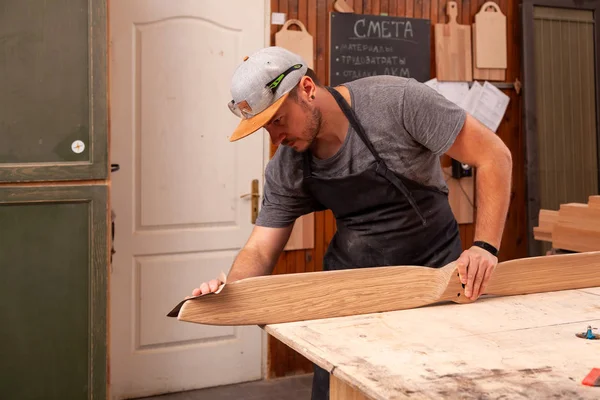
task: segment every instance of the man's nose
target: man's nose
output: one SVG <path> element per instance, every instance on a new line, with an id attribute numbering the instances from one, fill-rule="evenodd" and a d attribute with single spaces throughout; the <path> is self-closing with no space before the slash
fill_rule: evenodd
<path id="1" fill-rule="evenodd" d="M 285 137 L 285 136 L 284 132 L 275 129 L 271 131 L 269 131 L 273 145 L 278 145 L 282 142 Z"/>

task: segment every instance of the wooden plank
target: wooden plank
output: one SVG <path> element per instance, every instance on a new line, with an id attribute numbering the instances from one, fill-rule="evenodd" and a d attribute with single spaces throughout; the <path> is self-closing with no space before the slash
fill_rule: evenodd
<path id="1" fill-rule="evenodd" d="M 315 53 L 313 63 L 315 66 L 315 73 L 318 67 L 316 61 L 317 59 L 317 39 L 316 37 L 318 33 L 317 30 L 317 0 L 308 0 L 308 10 L 307 29 L 309 33 L 313 36 L 313 46 Z"/>
<path id="2" fill-rule="evenodd" d="M 390 15 L 390 0 L 380 0 L 380 10 L 379 14 L 383 15 L 385 14 Z"/>
<path id="3" fill-rule="evenodd" d="M 340 379 L 335 376 L 331 376 L 330 381 L 330 400 L 369 400 L 369 398 L 361 393 L 359 390 L 346 383 Z"/>
<path id="4" fill-rule="evenodd" d="M 293 19 L 297 19 L 298 17 L 298 11 L 299 7 L 298 0 L 288 0 L 288 20 Z"/>
<path id="5" fill-rule="evenodd" d="M 298 0 L 298 16 L 297 18 L 301 21 L 306 25 L 307 25 L 308 19 L 308 1 L 306 0 Z M 313 39 L 313 49 L 314 47 L 314 37 Z M 293 2 L 295 0 L 289 0 Z"/>
<path id="6" fill-rule="evenodd" d="M 430 17 L 431 1 L 429 0 L 422 0 L 422 11 L 421 18 L 429 19 Z"/>
<path id="7" fill-rule="evenodd" d="M 539 225 L 536 227 L 534 227 L 534 237 L 536 240 L 552 242 L 552 234 L 554 227 L 558 221 L 559 211 L 541 209 L 539 215 Z"/>
<path id="8" fill-rule="evenodd" d="M 255 277 L 239 280 L 222 286 L 220 291 L 183 300 L 168 315 L 181 321 L 212 325 L 258 325 L 346 316 L 413 308 L 444 302 L 469 303 L 471 299 L 465 298 L 456 263 L 452 262 L 439 269 L 416 266 L 379 267 Z M 600 286 L 600 252 L 595 252 L 524 258 L 499 263 L 488 284 L 486 294 L 506 296 Z"/>
<path id="9" fill-rule="evenodd" d="M 324 0 L 316 0 L 316 15 L 317 21 L 316 44 L 315 50 L 316 54 L 315 71 L 321 83 L 328 84 L 328 70 L 327 72 L 328 57 L 327 44 L 329 35 L 328 32 L 328 26 L 329 14 L 328 1 Z"/>
<path id="10" fill-rule="evenodd" d="M 372 7 L 370 13 L 370 14 L 375 15 L 379 15 L 381 11 L 380 7 L 381 3 L 380 0 L 375 0 L 370 3 L 372 3 Z"/>
<path id="11" fill-rule="evenodd" d="M 323 256 L 327 250 L 327 246 L 325 244 L 326 241 L 325 224 L 326 215 L 324 211 L 316 213 L 315 229 L 315 270 L 319 271 L 323 270 Z"/>
<path id="12" fill-rule="evenodd" d="M 417 0 L 400 0 L 401 3 L 405 3 L 404 6 L 404 15 L 407 17 L 413 17 L 415 16 L 414 11 L 416 7 L 417 9 Z"/>
<path id="13" fill-rule="evenodd" d="M 324 243 L 324 247 L 325 251 L 326 251 L 336 231 L 337 224 L 336 223 L 336 219 L 330 209 L 325 212 L 325 228 Z"/>
<path id="14" fill-rule="evenodd" d="M 592 195 L 594 196 L 589 196 L 588 204 L 590 207 L 591 208 L 600 209 L 600 195 Z"/>
<path id="15" fill-rule="evenodd" d="M 461 238 L 461 242 L 463 246 L 463 248 L 469 248 L 472 244 L 474 240 L 474 224 L 462 224 L 460 225 L 459 226 L 459 233 Z"/>
<path id="16" fill-rule="evenodd" d="M 600 288 L 506 297 L 487 297 L 466 307 L 449 304 L 431 307 L 325 320 L 269 325 L 263 329 L 331 373 L 334 377 L 373 399 L 418 398 L 570 398 L 593 399 L 598 398 L 598 388 L 584 387 L 580 382 L 592 367 L 597 367 L 597 343 L 574 336 L 589 325 L 596 326 L 600 321 L 597 315 Z"/>
<path id="17" fill-rule="evenodd" d="M 434 32 L 434 28 L 435 24 L 439 22 L 443 22 L 444 21 L 437 21 L 438 15 L 443 15 L 443 13 L 439 13 L 439 4 L 438 0 L 430 0 L 431 5 L 430 6 L 430 18 L 431 22 L 430 35 L 431 38 L 434 38 L 435 33 Z M 431 78 L 435 77 L 436 66 L 435 59 L 435 40 L 430 40 L 430 54 L 432 55 L 430 58 L 430 74 Z"/>
<path id="18" fill-rule="evenodd" d="M 313 212 L 299 217 L 295 222 L 289 239 L 284 248 L 284 251 L 298 250 L 305 249 L 313 249 L 315 241 L 314 237 L 315 217 Z"/>
<path id="19" fill-rule="evenodd" d="M 600 249 L 600 227 L 593 229 L 584 229 L 572 227 L 565 224 L 557 224 L 554 228 L 552 235 L 552 244 L 554 248 L 582 252 L 596 251 Z"/>
<path id="20" fill-rule="evenodd" d="M 403 16 L 408 17 L 412 16 L 412 11 L 410 16 L 407 10 L 407 3 L 413 4 L 412 3 L 412 1 L 408 0 L 398 0 L 397 3 L 397 16 Z M 430 53 L 433 54 L 435 53 Z"/>
<path id="21" fill-rule="evenodd" d="M 600 250 L 600 207 L 596 208 L 587 204 L 579 203 L 568 203 L 566 204 L 561 204 L 558 211 L 541 210 L 539 216 L 539 226 L 534 227 L 534 238 L 538 240 L 551 242 L 554 248 L 566 250 L 583 252 L 596 251 Z"/>

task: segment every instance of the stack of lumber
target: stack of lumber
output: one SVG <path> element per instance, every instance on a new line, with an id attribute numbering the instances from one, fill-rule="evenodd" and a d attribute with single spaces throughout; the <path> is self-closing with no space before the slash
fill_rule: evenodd
<path id="1" fill-rule="evenodd" d="M 534 227 L 534 238 L 537 240 L 551 242 L 554 248 L 579 252 L 596 251 L 600 250 L 600 196 L 590 196 L 587 204 L 581 203 L 572 203 L 562 204 L 558 211 L 541 209 L 539 215 L 539 226 Z"/>

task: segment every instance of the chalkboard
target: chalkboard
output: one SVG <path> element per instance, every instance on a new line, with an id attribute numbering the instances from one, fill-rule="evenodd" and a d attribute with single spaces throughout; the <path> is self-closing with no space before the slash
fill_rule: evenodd
<path id="1" fill-rule="evenodd" d="M 364 77 L 378 75 L 390 75 L 408 77 L 424 82 L 430 79 L 430 35 L 431 25 L 430 20 L 424 19 L 331 12 L 330 17 L 330 52 L 329 85 L 333 86 Z"/>

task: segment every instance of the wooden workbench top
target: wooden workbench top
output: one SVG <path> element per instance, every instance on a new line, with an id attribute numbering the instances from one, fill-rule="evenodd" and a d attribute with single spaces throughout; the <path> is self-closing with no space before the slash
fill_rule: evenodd
<path id="1" fill-rule="evenodd" d="M 264 326 L 265 330 L 364 395 L 373 399 L 390 400 L 410 397 L 423 398 L 497 399 L 600 398 L 600 387 L 588 387 L 580 383 L 592 368 L 600 366 L 600 340 L 577 339 L 576 333 L 585 331 L 588 325 L 600 328 L 600 288 L 587 289 L 506 297 L 482 298 L 471 304 L 447 304 L 385 313 Z"/>

